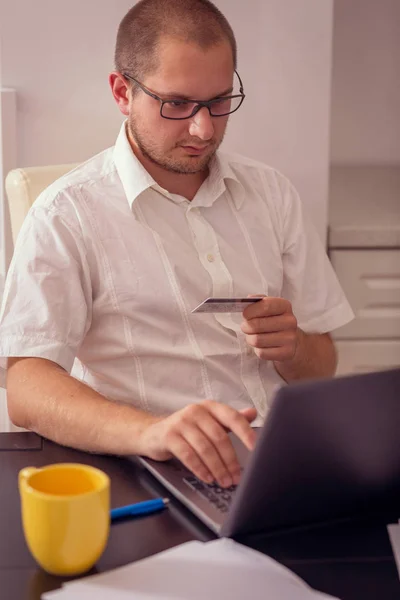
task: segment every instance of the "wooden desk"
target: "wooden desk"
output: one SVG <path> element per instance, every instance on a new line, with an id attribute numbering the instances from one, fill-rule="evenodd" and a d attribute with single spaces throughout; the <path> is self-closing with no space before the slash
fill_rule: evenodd
<path id="1" fill-rule="evenodd" d="M 312 586 L 345 600 L 394 600 L 400 598 L 400 584 L 386 531 L 385 523 L 395 519 L 395 515 L 386 515 L 367 521 L 349 521 L 306 530 L 300 530 L 245 540 L 250 545 L 267 553 L 289 567 Z M 147 499 L 163 493 L 161 487 L 146 473 L 126 459 L 92 455 L 61 447 L 45 440 L 35 439 L 37 449 L 23 449 L 32 445 L 32 439 L 22 438 L 20 433 L 0 434 L 0 448 L 15 448 L 0 450 L 0 600 L 39 600 L 42 592 L 58 588 L 66 579 L 47 575 L 36 564 L 29 553 L 23 537 L 17 481 L 18 470 L 26 466 L 39 466 L 60 462 L 79 462 L 93 465 L 105 471 L 111 478 L 111 502 L 113 507 Z M 105 552 L 91 573 L 102 572 L 145 557 L 193 539 L 212 540 L 214 535 L 176 501 L 172 501 L 168 509 L 158 514 L 113 525 L 108 545 Z"/>

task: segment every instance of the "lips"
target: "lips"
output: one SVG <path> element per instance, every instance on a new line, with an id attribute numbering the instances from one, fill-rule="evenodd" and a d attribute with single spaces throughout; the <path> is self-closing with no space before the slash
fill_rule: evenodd
<path id="1" fill-rule="evenodd" d="M 182 146 L 182 148 L 187 152 L 191 154 L 201 154 L 205 152 L 209 147 L 210 146 L 198 147 L 186 145 Z"/>

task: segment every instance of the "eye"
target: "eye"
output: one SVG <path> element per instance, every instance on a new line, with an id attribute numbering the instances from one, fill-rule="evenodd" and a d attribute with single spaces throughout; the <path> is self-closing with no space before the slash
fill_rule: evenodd
<path id="1" fill-rule="evenodd" d="M 177 100 L 173 100 L 175 101 L 169 101 L 168 104 L 173 108 L 179 108 L 183 106 L 187 105 L 187 102 L 182 100 L 183 101 Z"/>
<path id="2" fill-rule="evenodd" d="M 212 103 L 215 104 L 222 104 L 228 102 L 230 99 L 230 97 L 220 97 L 212 100 Z"/>

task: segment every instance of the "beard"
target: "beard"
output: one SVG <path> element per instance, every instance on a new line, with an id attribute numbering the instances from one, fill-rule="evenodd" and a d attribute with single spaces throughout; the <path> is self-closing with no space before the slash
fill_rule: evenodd
<path id="1" fill-rule="evenodd" d="M 224 135 L 219 141 L 211 140 L 208 143 L 209 147 L 205 153 L 200 156 L 196 155 L 181 157 L 174 155 L 173 150 L 184 145 L 190 145 L 190 142 L 181 142 L 167 152 L 158 145 L 156 140 L 153 139 L 138 127 L 135 117 L 131 115 L 128 119 L 128 130 L 130 135 L 135 142 L 142 155 L 156 165 L 168 171 L 180 174 L 193 174 L 206 171 L 210 162 L 223 140 Z"/>

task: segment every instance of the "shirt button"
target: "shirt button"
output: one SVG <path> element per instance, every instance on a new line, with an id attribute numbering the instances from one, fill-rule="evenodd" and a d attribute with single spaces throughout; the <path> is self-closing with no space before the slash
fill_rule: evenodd
<path id="1" fill-rule="evenodd" d="M 209 253 L 207 256 L 207 260 L 211 263 L 214 262 L 215 258 L 213 254 Z"/>
<path id="2" fill-rule="evenodd" d="M 246 348 L 246 352 L 247 356 L 251 356 L 253 353 L 253 348 L 248 345 Z"/>

